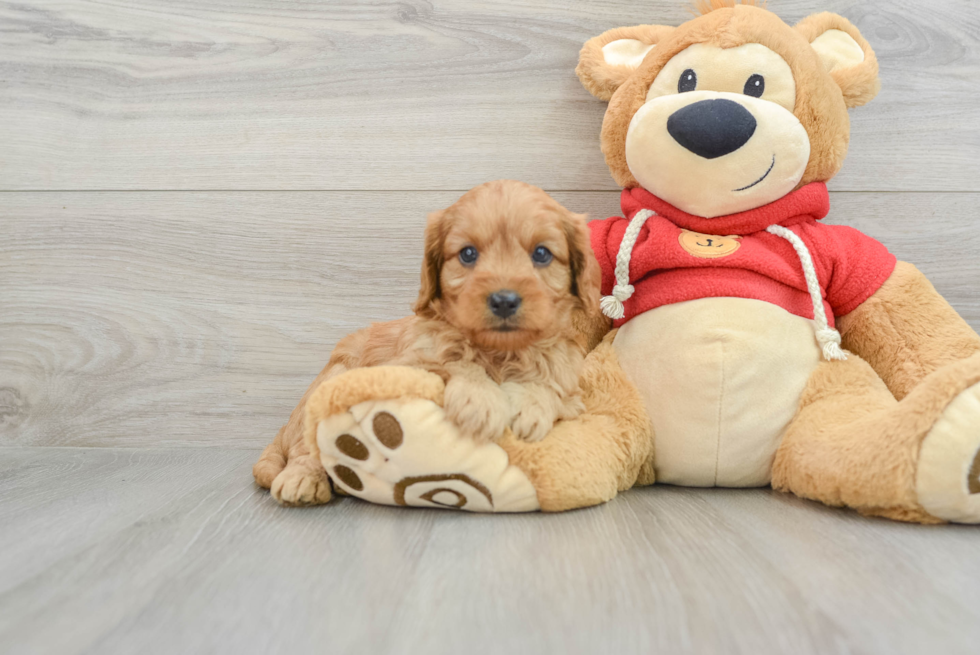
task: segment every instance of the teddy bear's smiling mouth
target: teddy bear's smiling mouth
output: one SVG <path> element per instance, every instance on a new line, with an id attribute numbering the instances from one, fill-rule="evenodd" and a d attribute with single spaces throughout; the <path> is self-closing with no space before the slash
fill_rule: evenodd
<path id="1" fill-rule="evenodd" d="M 744 187 L 733 190 L 733 192 L 738 192 L 746 190 L 755 186 L 759 184 L 766 179 L 773 169 L 775 164 L 775 155 L 773 155 L 771 164 L 769 168 L 764 175 L 754 182 Z"/>

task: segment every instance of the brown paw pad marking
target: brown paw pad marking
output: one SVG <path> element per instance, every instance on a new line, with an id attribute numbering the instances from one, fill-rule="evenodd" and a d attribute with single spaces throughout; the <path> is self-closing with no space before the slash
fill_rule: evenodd
<path id="1" fill-rule="evenodd" d="M 352 489 L 356 491 L 362 491 L 364 487 L 363 483 L 357 474 L 351 469 L 343 465 L 336 465 L 333 469 L 333 473 L 345 484 Z"/>
<path id="2" fill-rule="evenodd" d="M 420 498 L 433 503 L 454 508 L 461 508 L 466 504 L 467 500 L 463 494 L 455 490 L 446 488 L 437 488 L 421 495 Z M 449 500 L 450 496 L 456 500 Z"/>
<path id="3" fill-rule="evenodd" d="M 454 474 L 440 474 L 402 478 L 394 487 L 394 499 L 397 505 L 407 506 L 406 493 L 413 484 L 449 481 L 458 481 L 462 482 L 484 496 L 493 507 L 492 494 L 487 487 L 465 474 L 458 473 Z M 467 503 L 467 498 L 462 492 L 446 487 L 438 487 L 429 490 L 418 497 L 436 504 L 454 508 L 463 508 Z M 453 496 L 455 500 L 450 500 L 449 496 Z"/>
<path id="4" fill-rule="evenodd" d="M 970 494 L 980 494 L 980 450 L 978 450 L 973 461 L 968 477 L 968 486 Z"/>
<path id="5" fill-rule="evenodd" d="M 398 421 L 392 414 L 383 411 L 378 413 L 374 416 L 372 424 L 374 432 L 379 442 L 391 450 L 396 449 L 403 443 L 403 431 Z"/>
<path id="6" fill-rule="evenodd" d="M 355 437 L 349 434 L 342 434 L 336 438 L 335 444 L 338 450 L 342 453 L 355 460 L 364 461 L 369 458 L 369 452 L 367 447 L 359 440 Z"/>

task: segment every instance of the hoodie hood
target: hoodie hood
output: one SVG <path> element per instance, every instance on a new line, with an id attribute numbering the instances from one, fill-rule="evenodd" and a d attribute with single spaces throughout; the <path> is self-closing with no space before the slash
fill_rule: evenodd
<path id="1" fill-rule="evenodd" d="M 621 206 L 624 216 L 631 219 L 641 209 L 651 210 L 680 228 L 699 233 L 717 235 L 747 235 L 762 231 L 773 225 L 787 227 L 811 220 L 820 220 L 828 214 L 830 207 L 828 190 L 824 182 L 813 182 L 773 202 L 754 209 L 714 218 L 705 218 L 686 213 L 641 188 L 625 189 L 621 196 Z"/>

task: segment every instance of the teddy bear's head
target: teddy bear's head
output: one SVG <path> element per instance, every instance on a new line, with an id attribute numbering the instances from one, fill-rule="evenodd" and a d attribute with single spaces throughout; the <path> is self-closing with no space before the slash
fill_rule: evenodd
<path id="1" fill-rule="evenodd" d="M 843 17 L 828 12 L 811 16 L 792 27 L 750 0 L 737 5 L 734 0 L 701 1 L 702 15 L 677 27 L 642 25 L 612 29 L 585 43 L 576 71 L 584 86 L 596 97 L 609 101 L 602 128 L 602 149 L 614 179 L 625 189 L 639 186 L 690 214 L 710 218 L 761 207 L 808 183 L 829 180 L 841 168 L 850 136 L 847 109 L 870 101 L 879 89 L 877 57 L 857 29 Z"/>

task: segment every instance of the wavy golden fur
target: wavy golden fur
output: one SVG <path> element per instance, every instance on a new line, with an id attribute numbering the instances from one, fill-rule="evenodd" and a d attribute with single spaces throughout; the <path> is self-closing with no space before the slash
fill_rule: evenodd
<path id="1" fill-rule="evenodd" d="M 700 15 L 704 15 L 716 10 L 728 8 L 733 8 L 738 5 L 752 6 L 756 7 L 765 8 L 766 4 L 765 0 L 695 0 L 693 8 L 696 14 Z"/>
<path id="2" fill-rule="evenodd" d="M 411 365 L 439 374 L 446 382 L 444 406 L 447 414 L 463 432 L 481 440 L 497 439 L 508 426 L 520 438 L 533 442 L 544 437 L 557 420 L 576 417 L 582 409 L 578 376 L 590 344 L 584 331 L 601 316 L 598 308 L 600 273 L 590 247 L 585 217 L 568 211 L 540 189 L 516 181 L 495 181 L 473 188 L 449 208 L 430 214 L 426 229 L 420 291 L 413 316 L 385 323 L 376 323 L 339 341 L 328 363 L 253 469 L 258 484 L 271 488 L 274 496 L 285 504 L 310 504 L 324 501 L 330 494 L 329 483 L 319 462 L 311 456 L 302 436 L 306 399 L 321 382 L 352 368 L 386 365 Z M 489 309 L 489 295 L 502 290 L 514 291 L 522 301 L 514 314 L 502 318 Z M 554 257 L 547 264 L 535 263 L 531 254 L 541 245 Z M 479 253 L 474 265 L 463 264 L 458 253 L 469 246 Z"/>

